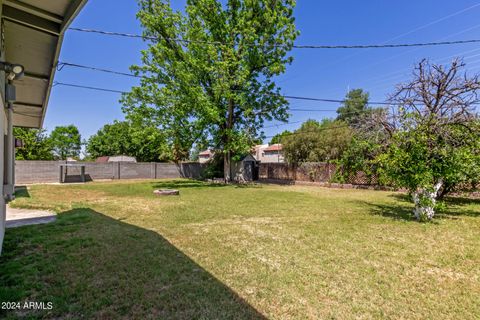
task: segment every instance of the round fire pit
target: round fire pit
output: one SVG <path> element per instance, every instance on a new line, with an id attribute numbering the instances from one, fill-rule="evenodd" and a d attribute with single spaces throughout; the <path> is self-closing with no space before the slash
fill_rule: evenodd
<path id="1" fill-rule="evenodd" d="M 160 196 L 178 195 L 179 195 L 179 191 L 178 190 L 168 189 L 158 189 L 153 191 L 154 194 Z"/>

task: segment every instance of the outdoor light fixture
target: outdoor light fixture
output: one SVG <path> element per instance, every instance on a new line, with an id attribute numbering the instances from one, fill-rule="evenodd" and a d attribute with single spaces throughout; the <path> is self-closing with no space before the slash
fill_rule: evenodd
<path id="1" fill-rule="evenodd" d="M 14 80 L 21 78 L 24 74 L 24 68 L 22 65 L 18 64 L 13 64 L 6 62 L 0 62 L 0 70 L 5 72 L 8 73 L 7 78 L 7 79 L 11 81 Z"/>

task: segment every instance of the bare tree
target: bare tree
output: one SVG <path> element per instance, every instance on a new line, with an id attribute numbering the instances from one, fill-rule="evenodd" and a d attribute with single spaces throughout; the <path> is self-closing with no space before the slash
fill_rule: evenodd
<path id="1" fill-rule="evenodd" d="M 448 66 L 430 64 L 428 60 L 424 59 L 415 67 L 413 74 L 413 80 L 408 83 L 398 85 L 396 92 L 389 99 L 393 104 L 401 106 L 400 112 L 400 116 L 413 112 L 418 115 L 415 119 L 419 120 L 422 124 L 426 122 L 431 125 L 433 129 L 440 133 L 446 126 L 455 125 L 468 126 L 478 116 L 475 111 L 476 106 L 479 102 L 478 90 L 480 89 L 480 84 L 479 75 L 468 77 L 467 73 L 461 71 L 466 65 L 462 60 L 457 58 Z"/>
<path id="2" fill-rule="evenodd" d="M 463 70 L 465 66 L 462 60 L 456 59 L 448 66 L 430 64 L 427 60 L 423 60 L 415 67 L 412 81 L 398 86 L 395 93 L 390 97 L 390 101 L 397 111 L 389 121 L 384 121 L 384 127 L 387 132 L 395 131 L 393 139 L 389 146 L 390 150 L 394 150 L 386 160 L 390 160 L 390 172 L 393 177 L 411 190 L 416 207 L 415 213 L 417 217 L 423 216 L 429 218 L 433 216 L 435 203 L 439 196 L 450 190 L 457 183 L 464 181 L 468 176 L 467 162 L 478 165 L 478 145 L 479 139 L 477 105 L 479 101 L 480 80 L 478 75 L 470 77 Z"/>

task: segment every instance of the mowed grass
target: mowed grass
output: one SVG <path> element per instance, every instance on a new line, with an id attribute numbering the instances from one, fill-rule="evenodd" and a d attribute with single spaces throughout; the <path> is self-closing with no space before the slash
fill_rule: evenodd
<path id="1" fill-rule="evenodd" d="M 378 191 L 329 189 L 313 187 L 262 185 L 258 186 L 224 186 L 186 180 L 169 181 L 133 181 L 93 183 L 82 185 L 41 185 L 28 187 L 12 206 L 49 209 L 59 212 L 57 223 L 7 230 L 3 255 L 0 259 L 0 301 L 52 301 L 54 309 L 42 311 L 0 311 L 5 318 L 104 319 L 251 319 L 256 318 L 291 319 L 477 319 L 480 315 L 480 200 L 455 199 L 449 202 L 449 208 L 432 223 L 418 223 L 411 218 L 411 205 L 402 194 Z M 156 197 L 151 192 L 158 188 L 177 188 L 182 194 L 177 197 Z"/>

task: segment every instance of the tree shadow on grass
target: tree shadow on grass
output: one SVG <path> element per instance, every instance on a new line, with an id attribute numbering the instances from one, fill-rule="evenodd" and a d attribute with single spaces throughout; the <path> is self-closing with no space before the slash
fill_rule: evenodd
<path id="1" fill-rule="evenodd" d="M 152 183 L 152 186 L 156 189 L 173 189 L 196 188 L 223 188 L 227 187 L 242 188 L 260 188 L 260 186 L 255 184 L 234 184 L 214 183 L 206 182 L 198 180 L 168 180 L 166 181 L 158 181 Z"/>
<path id="2" fill-rule="evenodd" d="M 30 198 L 30 195 L 27 187 L 25 186 L 15 186 L 15 197 L 18 198 Z"/>
<path id="3" fill-rule="evenodd" d="M 468 216 L 475 217 L 480 216 L 480 199 L 470 198 L 466 197 L 452 196 L 447 196 L 443 201 L 446 206 L 446 209 L 437 210 L 435 217 L 441 219 L 454 219 L 459 216 Z M 394 194 L 389 197 L 392 197 L 399 201 L 403 204 L 407 204 L 411 206 L 413 211 L 413 206 L 411 196 L 407 194 Z M 474 205 L 479 206 L 479 210 L 473 210 L 465 207 L 470 205 Z"/>
<path id="4" fill-rule="evenodd" d="M 60 214 L 56 222 L 48 225 L 32 226 L 7 230 L 3 254 L 0 258 L 0 301 L 38 301 L 53 302 L 53 309 L 40 311 L 29 310 L 17 311 L 0 310 L 0 317 L 15 319 L 20 316 L 31 318 L 82 318 L 179 319 L 266 319 L 263 315 L 251 306 L 232 290 L 192 260 L 159 234 L 151 231 L 116 220 L 87 208 L 81 208 Z"/>
<path id="5" fill-rule="evenodd" d="M 413 215 L 412 206 L 409 206 L 402 203 L 398 205 L 391 204 L 377 203 L 373 203 L 365 201 L 357 201 L 357 205 L 359 205 L 363 207 L 367 206 L 369 209 L 369 213 L 374 214 L 372 215 L 377 215 L 390 218 L 395 220 L 412 221 L 416 221 Z"/>
<path id="6" fill-rule="evenodd" d="M 372 214 L 391 218 L 395 220 L 412 221 L 417 221 L 413 214 L 414 207 L 411 198 L 408 194 L 398 193 L 389 196 L 397 200 L 398 204 L 372 203 L 364 201 L 359 202 L 360 205 L 369 207 Z M 474 204 L 475 205 L 480 205 L 480 199 L 474 199 L 454 197 L 448 197 L 445 199 L 446 209 L 437 209 L 434 218 L 432 222 L 435 223 L 435 220 L 444 219 L 457 219 L 461 216 L 477 217 L 480 216 L 480 206 L 478 210 L 465 208 L 466 205 Z"/>

